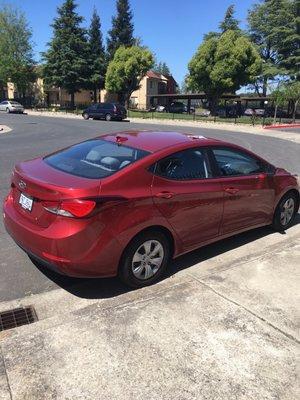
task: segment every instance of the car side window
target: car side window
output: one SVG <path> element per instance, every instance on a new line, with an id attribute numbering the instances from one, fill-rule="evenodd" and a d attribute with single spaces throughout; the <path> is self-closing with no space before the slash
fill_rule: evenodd
<path id="1" fill-rule="evenodd" d="M 97 104 L 94 104 L 90 106 L 90 111 L 96 111 L 98 106 Z"/>
<path id="2" fill-rule="evenodd" d="M 190 149 L 175 153 L 157 162 L 155 168 L 155 174 L 168 179 L 177 180 L 182 180 L 205 179 L 213 176 L 212 174 L 208 158 L 208 155 L 205 149 Z"/>
<path id="3" fill-rule="evenodd" d="M 267 165 L 260 160 L 239 150 L 224 148 L 216 148 L 212 150 L 214 155 L 220 172 L 221 176 L 241 176 L 267 172 Z"/>
<path id="4" fill-rule="evenodd" d="M 109 110 L 111 108 L 111 104 L 109 103 L 103 103 L 101 106 L 101 108 L 105 110 Z"/>
<path id="5" fill-rule="evenodd" d="M 6 101 L 4 101 L 0 103 L 2 105 L 7 105 L 9 103 Z"/>

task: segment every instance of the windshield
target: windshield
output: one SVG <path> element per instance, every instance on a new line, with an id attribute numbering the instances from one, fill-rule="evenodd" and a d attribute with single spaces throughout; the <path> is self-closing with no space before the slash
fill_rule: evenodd
<path id="1" fill-rule="evenodd" d="M 117 172 L 136 161 L 151 153 L 145 151 L 121 145 L 103 140 L 95 139 L 83 142 L 60 151 L 52 155 L 44 157 L 44 160 L 47 164 L 57 169 L 70 174 L 86 178 L 99 179 L 109 176 Z"/>

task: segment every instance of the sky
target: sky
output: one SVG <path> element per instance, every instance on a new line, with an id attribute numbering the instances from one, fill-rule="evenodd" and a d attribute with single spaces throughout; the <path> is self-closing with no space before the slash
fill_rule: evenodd
<path id="1" fill-rule="evenodd" d="M 158 61 L 165 61 L 169 67 L 175 79 L 181 84 L 187 71 L 187 65 L 203 39 L 203 35 L 210 31 L 217 30 L 219 22 L 223 19 L 227 7 L 231 4 L 235 4 L 236 18 L 240 20 L 242 29 L 247 27 L 247 12 L 249 8 L 260 0 L 190 0 L 186 1 L 172 0 L 130 0 L 131 7 L 134 17 L 135 36 L 141 38 L 143 45 L 148 46 L 155 55 Z M 47 43 L 53 34 L 50 25 L 56 15 L 56 10 L 63 0 L 0 0 L 0 4 L 13 4 L 23 10 L 32 29 L 36 62 L 40 60 L 40 52 L 45 51 Z M 78 7 L 77 12 L 85 18 L 84 25 L 88 27 L 94 5 L 101 18 L 103 37 L 106 38 L 107 33 L 111 26 L 111 19 L 116 11 L 116 0 L 77 0 Z"/>

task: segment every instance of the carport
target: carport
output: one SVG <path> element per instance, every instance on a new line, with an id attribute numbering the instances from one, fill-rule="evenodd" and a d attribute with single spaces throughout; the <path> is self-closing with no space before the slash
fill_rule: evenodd
<path id="1" fill-rule="evenodd" d="M 186 100 L 187 104 L 188 113 L 190 113 L 191 105 L 191 100 L 207 100 L 207 95 L 203 92 L 198 93 L 184 94 L 176 93 L 166 94 L 148 95 L 150 102 L 151 106 L 155 106 L 160 105 L 169 106 L 172 102 Z M 264 103 L 270 101 L 269 97 L 250 96 L 246 97 L 233 94 L 225 94 L 220 97 L 220 100 L 225 100 L 225 108 L 227 101 L 232 101 L 236 102 L 238 108 L 242 105 L 248 108 L 248 104 L 253 102 L 258 103 L 258 107 L 264 108 L 267 103 Z"/>

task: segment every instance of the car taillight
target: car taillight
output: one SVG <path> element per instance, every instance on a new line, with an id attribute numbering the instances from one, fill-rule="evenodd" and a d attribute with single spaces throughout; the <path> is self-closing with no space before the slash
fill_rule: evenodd
<path id="1" fill-rule="evenodd" d="M 92 200 L 67 200 L 60 202 L 43 202 L 43 207 L 48 211 L 54 214 L 67 217 L 75 217 L 79 218 L 88 216 L 94 209 L 96 205 L 96 202 Z"/>

